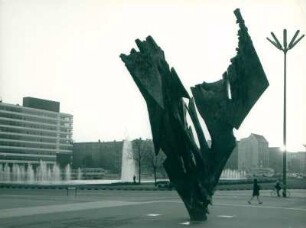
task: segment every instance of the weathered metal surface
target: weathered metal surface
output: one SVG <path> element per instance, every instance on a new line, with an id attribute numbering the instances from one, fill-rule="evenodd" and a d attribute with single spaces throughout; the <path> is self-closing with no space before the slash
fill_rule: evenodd
<path id="1" fill-rule="evenodd" d="M 207 220 L 208 206 L 211 202 L 212 196 L 226 162 L 235 146 L 236 142 L 233 132 L 233 127 L 238 128 L 248 113 L 264 91 L 268 86 L 268 82 L 242 18 L 238 9 L 234 12 L 240 27 L 237 55 L 231 60 L 231 64 L 223 75 L 223 79 L 213 83 L 203 83 L 192 88 L 194 99 L 190 98 L 174 69 L 169 67 L 162 50 L 149 35 L 145 41 L 136 40 L 139 51 L 132 49 L 129 55 L 121 54 L 121 58 L 125 64 L 146 101 L 149 115 L 156 154 L 161 148 L 167 157 L 163 165 L 169 177 L 183 201 L 189 213 L 191 220 Z M 209 148 L 196 113 L 194 100 L 199 111 L 207 126 L 213 143 Z M 186 120 L 187 109 L 199 139 L 200 149 L 196 144 L 191 129 Z M 188 107 L 184 102 L 183 98 L 190 99 Z"/>

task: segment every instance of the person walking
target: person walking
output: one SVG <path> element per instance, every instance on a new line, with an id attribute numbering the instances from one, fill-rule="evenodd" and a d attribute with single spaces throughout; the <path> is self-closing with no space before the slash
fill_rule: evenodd
<path id="1" fill-rule="evenodd" d="M 250 205 L 252 200 L 256 195 L 257 200 L 259 204 L 262 204 L 262 202 L 259 197 L 260 193 L 260 185 L 258 185 L 257 179 L 254 179 L 253 187 L 253 191 L 252 196 L 248 201 L 248 202 Z"/>
<path id="2" fill-rule="evenodd" d="M 136 177 L 137 176 L 133 175 L 133 184 L 136 184 Z"/>

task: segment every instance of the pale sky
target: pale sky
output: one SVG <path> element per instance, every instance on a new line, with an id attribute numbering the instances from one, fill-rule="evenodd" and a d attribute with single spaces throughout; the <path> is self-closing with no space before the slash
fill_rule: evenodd
<path id="1" fill-rule="evenodd" d="M 31 96 L 61 102 L 61 112 L 72 114 L 74 118 L 74 127 L 73 138 L 75 142 L 121 140 L 125 138 L 152 138 L 145 102 L 124 64 L 118 56 L 122 53 L 128 54 L 130 49 L 136 46 L 134 40 L 138 38 L 142 40 L 151 35 L 163 50 L 169 65 L 175 68 L 185 87 L 190 92 L 189 88 L 204 81 L 211 82 L 221 79 L 223 73 L 227 68 L 238 44 L 237 33 L 238 29 L 233 11 L 239 7 L 269 81 L 270 85 L 244 121 L 239 130 L 235 131 L 236 138 L 247 137 L 252 133 L 263 135 L 269 142 L 270 146 L 282 146 L 283 112 L 283 54 L 266 40 L 272 30 L 282 41 L 282 31 L 287 28 L 289 40 L 299 28 L 304 35 L 306 31 L 306 0 L 229 1 L 215 1 L 129 0 L 106 1 L 89 0 L 0 0 L 0 96 L 5 103 L 22 104 L 22 97 Z M 306 143 L 306 37 L 288 53 L 287 78 L 287 150 L 303 151 Z"/>

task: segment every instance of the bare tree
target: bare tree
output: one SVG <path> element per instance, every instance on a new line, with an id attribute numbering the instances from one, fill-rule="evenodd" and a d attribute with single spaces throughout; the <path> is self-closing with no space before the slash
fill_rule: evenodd
<path id="1" fill-rule="evenodd" d="M 157 155 L 156 156 L 154 149 L 153 143 L 154 142 L 150 141 L 151 142 L 146 144 L 146 148 L 147 152 L 145 154 L 145 159 L 147 164 L 152 171 L 154 176 L 154 182 L 156 187 L 157 178 L 157 174 L 159 170 L 163 169 L 163 163 L 166 158 L 166 156 L 162 150 L 161 149 Z"/>
<path id="2" fill-rule="evenodd" d="M 157 172 L 163 173 L 165 172 L 163 168 L 163 163 L 166 157 L 166 155 L 160 150 L 157 156 L 155 152 L 152 140 L 146 139 L 148 140 L 143 140 L 140 138 L 133 140 L 133 148 L 131 156 L 134 160 L 135 161 L 138 173 L 138 183 L 141 183 L 142 170 L 147 169 L 151 170 L 154 176 L 154 181 L 156 186 L 157 177 Z"/>
<path id="3" fill-rule="evenodd" d="M 133 158 L 136 163 L 138 171 L 138 181 L 139 185 L 141 183 L 142 163 L 144 161 L 145 157 L 145 153 L 147 153 L 147 150 L 145 150 L 145 146 L 144 142 L 140 137 L 139 139 L 135 139 L 133 142 L 133 151 L 132 149 L 133 154 Z"/>

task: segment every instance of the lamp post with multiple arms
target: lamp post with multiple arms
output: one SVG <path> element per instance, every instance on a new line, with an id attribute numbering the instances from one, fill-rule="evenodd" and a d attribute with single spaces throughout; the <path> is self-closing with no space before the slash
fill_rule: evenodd
<path id="1" fill-rule="evenodd" d="M 295 33 L 288 46 L 287 43 L 287 31 L 285 28 L 283 31 L 283 45 L 281 44 L 273 32 L 271 32 L 271 34 L 273 38 L 273 40 L 267 37 L 267 40 L 271 43 L 278 49 L 282 51 L 283 51 L 284 55 L 284 102 L 283 129 L 283 144 L 284 148 L 283 155 L 283 186 L 284 184 L 283 191 L 283 197 L 286 197 L 286 188 L 287 190 L 286 181 L 286 154 L 287 150 L 286 145 L 286 56 L 287 52 L 295 46 L 305 35 L 300 36 L 297 40 L 297 38 L 300 31 L 298 29 Z"/>

